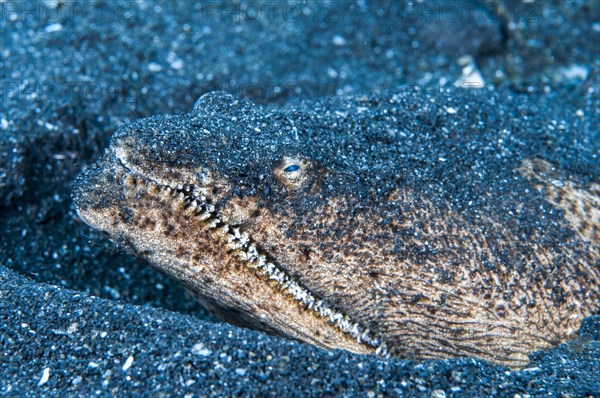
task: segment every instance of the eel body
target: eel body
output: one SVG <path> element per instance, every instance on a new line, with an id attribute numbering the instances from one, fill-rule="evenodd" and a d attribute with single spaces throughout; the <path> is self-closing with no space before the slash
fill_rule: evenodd
<path id="1" fill-rule="evenodd" d="M 229 322 L 270 332 L 323 347 L 415 359 L 471 356 L 512 367 L 525 366 L 532 351 L 546 349 L 573 336 L 583 318 L 598 311 L 600 292 L 600 187 L 594 177 L 578 178 L 566 168 L 528 152 L 535 143 L 535 130 L 531 144 L 501 122 L 481 119 L 488 102 L 458 111 L 439 99 L 413 104 L 420 93 L 385 99 L 352 98 L 279 109 L 258 106 L 224 93 L 211 93 L 200 98 L 189 114 L 150 117 L 119 127 L 104 155 L 75 181 L 74 200 L 79 217 L 92 227 L 102 231 L 159 270 L 182 282 L 205 306 Z"/>

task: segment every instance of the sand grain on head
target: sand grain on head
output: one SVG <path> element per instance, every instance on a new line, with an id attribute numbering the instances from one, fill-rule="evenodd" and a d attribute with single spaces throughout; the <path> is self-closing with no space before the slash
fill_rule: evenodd
<path id="1" fill-rule="evenodd" d="M 531 352 L 550 347 L 572 336 L 583 318 L 598 310 L 600 279 L 598 245 L 598 185 L 580 186 L 557 172 L 549 162 L 521 157 L 515 148 L 497 153 L 473 150 L 497 143 L 495 131 L 473 132 L 466 127 L 454 135 L 455 124 L 433 129 L 415 118 L 410 100 L 348 99 L 314 104 L 315 114 L 294 108 L 277 111 L 260 107 L 223 93 L 211 93 L 199 99 L 191 114 L 144 119 L 119 128 L 106 155 L 77 179 L 74 196 L 78 214 L 86 223 L 107 233 L 156 268 L 181 281 L 208 308 L 230 322 L 271 332 L 324 347 L 410 358 L 441 358 L 470 355 L 513 367 L 525 365 Z M 390 134 L 399 124 L 406 126 L 404 134 Z M 347 120 L 346 114 L 360 108 L 356 118 Z M 499 153 L 517 153 L 510 159 Z"/>

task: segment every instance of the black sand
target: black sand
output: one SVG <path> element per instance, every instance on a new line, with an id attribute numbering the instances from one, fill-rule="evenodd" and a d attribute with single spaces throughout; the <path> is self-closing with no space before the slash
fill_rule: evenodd
<path id="1" fill-rule="evenodd" d="M 435 1 L 409 9 L 405 2 L 285 5 L 249 2 L 244 8 L 228 3 L 152 3 L 112 2 L 89 5 L 77 2 L 49 3 L 1 2 L 2 100 L 0 104 L 0 345 L 0 394 L 9 396 L 170 395 L 238 395 L 477 396 L 499 395 L 594 396 L 600 388 L 599 318 L 585 320 L 580 339 L 547 352 L 535 353 L 527 370 L 513 371 L 471 359 L 417 362 L 362 357 L 341 352 L 325 352 L 312 347 L 206 320 L 205 312 L 175 284 L 125 254 L 74 216 L 70 202 L 71 181 L 85 165 L 92 163 L 104 149 L 115 128 L 125 122 L 149 115 L 188 112 L 198 96 L 218 88 L 272 106 L 337 95 L 378 93 L 382 98 L 417 85 L 425 91 L 456 82 L 467 64 L 475 65 L 487 85 L 501 96 L 517 94 L 525 102 L 513 128 L 531 136 L 531 151 L 598 182 L 600 143 L 598 115 L 598 82 L 600 31 L 600 8 L 597 2 L 514 3 L 454 2 L 446 7 Z M 479 114 L 485 123 L 511 119 L 515 108 L 499 104 Z M 469 95 L 456 95 L 456 88 L 447 95 L 458 107 L 469 103 Z"/>

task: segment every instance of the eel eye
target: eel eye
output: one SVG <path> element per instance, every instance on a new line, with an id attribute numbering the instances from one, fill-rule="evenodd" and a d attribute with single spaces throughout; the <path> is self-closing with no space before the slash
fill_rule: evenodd
<path id="1" fill-rule="evenodd" d="M 311 174 L 312 162 L 306 158 L 298 156 L 283 156 L 279 161 L 274 164 L 273 171 L 275 178 L 285 187 L 291 190 L 298 190 L 304 188 L 311 179 Z"/>
<path id="2" fill-rule="evenodd" d="M 292 172 L 297 171 L 301 168 L 300 167 L 298 164 L 293 164 L 289 166 L 282 170 L 287 173 L 288 173 Z"/>

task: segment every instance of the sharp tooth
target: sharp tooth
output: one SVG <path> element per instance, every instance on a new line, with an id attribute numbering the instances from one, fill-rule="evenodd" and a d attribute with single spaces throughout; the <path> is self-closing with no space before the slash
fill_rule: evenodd
<path id="1" fill-rule="evenodd" d="M 275 265 L 271 263 L 267 263 L 265 268 L 268 274 L 270 275 L 272 274 L 274 269 L 275 269 Z"/>
<path id="2" fill-rule="evenodd" d="M 361 339 L 364 340 L 368 338 L 370 333 L 370 330 L 369 329 L 365 329 L 362 335 L 361 334 Z"/>
<path id="3" fill-rule="evenodd" d="M 206 213 L 202 213 L 197 217 L 199 217 L 201 221 L 203 221 L 210 218 L 212 214 L 204 212 Z M 211 227 L 212 228 L 213 228 L 212 224 Z"/>
<path id="4" fill-rule="evenodd" d="M 351 335 L 358 339 L 360 343 L 359 329 L 359 325 L 356 323 L 355 323 L 351 326 L 350 331 Z"/>
<path id="5" fill-rule="evenodd" d="M 258 257 L 258 252 L 254 243 L 251 243 L 248 248 L 248 252 L 252 259 L 254 259 Z"/>
<path id="6" fill-rule="evenodd" d="M 258 259 L 258 265 L 261 269 L 262 268 L 266 265 L 266 256 L 262 255 L 260 255 Z"/>
<path id="7" fill-rule="evenodd" d="M 240 235 L 239 241 L 241 246 L 245 247 L 249 242 L 249 236 L 246 232 L 242 232 Z"/>

